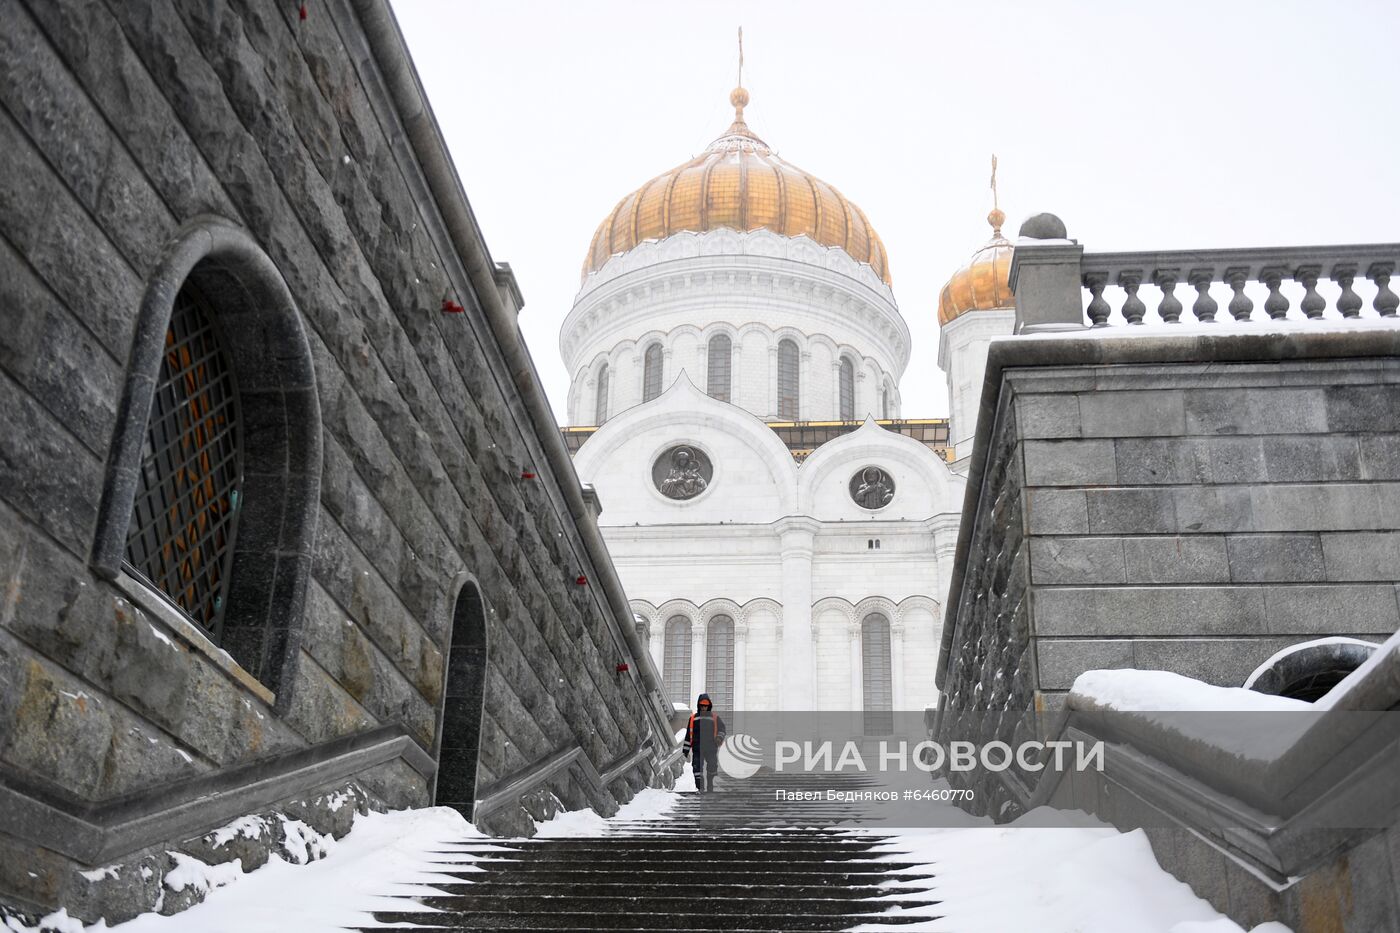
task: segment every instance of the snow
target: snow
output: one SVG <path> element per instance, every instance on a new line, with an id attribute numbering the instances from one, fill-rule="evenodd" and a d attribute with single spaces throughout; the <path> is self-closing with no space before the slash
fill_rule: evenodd
<path id="1" fill-rule="evenodd" d="M 1321 320 L 1297 319 L 1235 321 L 1221 308 L 1222 317 L 1211 323 L 1185 319 L 1182 323 L 1170 324 L 1156 320 L 1137 325 L 1115 321 L 1106 326 L 1076 330 L 1026 334 L 993 338 L 993 343 L 1008 341 L 1083 339 L 1108 339 L 1150 336 L 1154 337 L 1175 336 L 1272 335 L 1394 331 L 1400 326 L 1395 318 L 1366 317 L 1358 318 L 1325 318 Z"/>
<path id="2" fill-rule="evenodd" d="M 210 864 L 183 853 L 171 851 L 167 853 L 176 861 L 176 867 L 165 874 L 163 884 L 172 891 L 179 892 L 192 887 L 202 893 L 233 883 L 243 875 L 241 860 L 235 859 L 228 863 Z"/>
<path id="3" fill-rule="evenodd" d="M 940 919 L 925 924 L 864 926 L 857 929 L 937 933 L 1004 933 L 1010 929 L 1047 933 L 1244 933 L 1157 865 L 1143 831 L 1124 834 L 1079 812 L 1065 829 L 1065 813 L 1037 810 L 1004 827 L 962 813 L 965 829 L 879 829 L 894 839 L 879 845 L 882 860 L 919 864 L 911 873 L 934 876 L 928 882 L 887 881 L 890 919 L 927 909 L 899 906 L 902 900 L 938 899 Z M 410 896 L 435 893 L 432 885 L 459 881 L 441 873 L 443 848 L 450 846 L 455 862 L 490 856 L 495 840 L 480 834 L 452 809 L 434 808 L 359 816 L 351 833 L 334 845 L 326 858 L 299 866 L 274 856 L 266 867 L 245 876 L 236 864 L 213 867 L 185 856 L 168 884 L 204 886 L 211 892 L 205 902 L 170 918 L 149 914 L 113 928 L 114 933 L 322 933 L 372 925 L 371 910 L 417 910 Z M 539 826 L 540 838 L 594 836 L 616 830 L 629 821 L 665 818 L 690 786 L 687 773 L 674 791 L 645 789 L 609 820 L 589 811 L 568 812 Z M 1263 924 L 1252 933 L 1290 933 L 1282 924 Z M 248 826 L 236 821 L 220 832 L 241 832 Z M 82 933 L 79 924 L 59 928 L 65 933 Z"/>
<path id="4" fill-rule="evenodd" d="M 327 801 L 327 807 L 332 812 L 338 812 L 343 806 L 347 802 L 353 799 L 353 795 L 345 791 L 339 791 L 332 795 Z"/>
<path id="5" fill-rule="evenodd" d="M 1003 933 L 1014 930 L 1061 933 L 1243 933 L 1242 929 L 1158 866 L 1143 830 L 1123 833 L 1080 812 L 1073 827 L 1064 828 L 1066 812 L 1037 810 L 1010 824 L 962 829 L 897 829 L 884 860 L 918 863 L 909 873 L 932 875 L 932 881 L 888 881 L 892 917 L 927 912 L 927 908 L 899 907 L 899 900 L 940 900 L 936 910 L 942 917 L 930 924 L 868 924 L 855 929 L 975 933 Z M 1290 933 L 1282 924 L 1272 923 L 1255 927 L 1252 933 Z M 1054 821 L 1059 828 L 1041 826 Z"/>
<path id="6" fill-rule="evenodd" d="M 58 911 L 40 918 L 38 926 L 30 927 L 13 918 L 6 918 L 5 923 L 5 929 L 14 933 L 78 933 L 84 933 L 85 929 L 81 921 L 69 916 L 66 910 L 62 908 Z M 106 930 L 105 924 L 92 927 L 88 927 L 87 930 Z"/>
<path id="7" fill-rule="evenodd" d="M 1138 714 L 1159 729 L 1227 752 L 1240 759 L 1268 762 L 1276 761 L 1317 721 L 1319 710 L 1315 704 L 1238 688 L 1218 687 L 1167 671 L 1119 670 L 1093 670 L 1080 675 L 1072 687 L 1071 696 L 1087 699 L 1096 707 Z M 1256 713 L 1275 713 L 1262 723 Z M 1303 713 L 1307 715 L 1281 716 L 1277 713 Z"/>
<path id="8" fill-rule="evenodd" d="M 622 806 L 614 817 L 606 819 L 590 809 L 562 812 L 546 822 L 537 822 L 536 838 L 570 838 L 593 837 L 605 834 L 609 831 L 611 823 L 657 819 L 664 818 L 675 805 L 678 799 L 676 792 L 646 787 L 630 801 Z"/>
<path id="9" fill-rule="evenodd" d="M 266 866 L 254 872 L 184 862 L 175 881 L 193 884 L 221 882 L 227 890 L 213 890 L 204 902 L 169 918 L 149 913 L 110 929 L 119 933 L 286 933 L 342 933 L 346 927 L 373 926 L 372 910 L 415 910 L 411 896 L 436 893 L 431 885 L 457 882 L 457 878 L 439 873 L 443 845 L 485 838 L 456 811 L 444 807 L 357 816 L 353 830 L 331 848 L 327 857 L 301 866 L 274 855 Z M 84 928 L 78 923 L 62 933 L 80 933 Z M 88 933 L 109 929 L 101 924 L 87 928 Z"/>
<path id="10" fill-rule="evenodd" d="M 117 866 L 107 866 L 89 871 L 84 871 L 80 872 L 81 876 L 90 882 L 96 883 L 108 878 L 113 879 L 117 879 L 119 875 Z"/>
<path id="11" fill-rule="evenodd" d="M 1293 644 L 1277 652 L 1257 667 L 1248 677 L 1242 686 L 1247 689 L 1252 688 L 1256 681 L 1277 662 L 1284 657 L 1304 649 L 1332 644 L 1344 644 L 1361 645 L 1376 648 L 1380 647 L 1377 643 L 1343 636 L 1331 636 Z"/>
<path id="12" fill-rule="evenodd" d="M 266 827 L 266 821 L 259 817 L 250 815 L 241 817 L 210 833 L 209 837 L 214 847 L 219 847 L 240 836 L 252 839 L 258 838 Z"/>
<path id="13" fill-rule="evenodd" d="M 296 864 L 306 864 L 326 856 L 336 844 L 332 837 L 318 833 L 303 821 L 281 817 L 284 833 L 283 850 L 289 860 Z"/>
<path id="14" fill-rule="evenodd" d="M 1127 712 L 1209 712 L 1232 711 L 1269 712 L 1315 710 L 1314 703 L 1260 693 L 1242 688 L 1217 687 L 1172 672 L 1148 670 L 1091 670 L 1079 675 L 1072 686 L 1072 693 L 1091 699 L 1099 706 Z"/>

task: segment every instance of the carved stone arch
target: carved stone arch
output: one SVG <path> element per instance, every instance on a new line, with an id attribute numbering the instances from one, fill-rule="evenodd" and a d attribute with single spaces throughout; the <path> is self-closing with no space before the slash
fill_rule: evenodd
<path id="1" fill-rule="evenodd" d="M 649 637 L 651 633 L 658 631 L 658 609 L 646 600 L 635 599 L 629 601 L 629 605 L 635 616 L 640 616 L 646 628 L 646 636 Z"/>
<path id="2" fill-rule="evenodd" d="M 718 615 L 726 615 L 737 624 L 741 621 L 742 607 L 734 601 L 726 598 L 719 598 L 707 601 L 700 607 L 699 616 L 701 624 L 708 625 L 711 619 Z"/>
<path id="3" fill-rule="evenodd" d="M 807 336 L 807 343 L 809 347 L 819 345 L 825 347 L 831 354 L 834 359 L 839 359 L 840 355 L 840 345 L 831 337 L 827 334 L 823 333 L 814 333 Z"/>
<path id="4" fill-rule="evenodd" d="M 633 347 L 640 351 L 646 349 L 651 343 L 661 343 L 664 348 L 668 346 L 667 341 L 667 333 L 657 329 L 652 329 L 638 336 L 635 340 L 629 341 Z"/>
<path id="5" fill-rule="evenodd" d="M 781 602 L 768 598 L 755 598 L 742 605 L 740 611 L 739 622 L 747 627 L 756 611 L 766 610 L 772 612 L 780 629 L 783 622 L 783 608 Z"/>
<path id="6" fill-rule="evenodd" d="M 849 358 L 854 366 L 859 369 L 868 357 L 859 352 L 854 346 L 848 343 L 831 340 L 833 356 L 838 361 L 843 358 Z"/>
<path id="7" fill-rule="evenodd" d="M 674 345 L 675 338 L 683 334 L 689 334 L 695 336 L 698 341 L 702 339 L 703 333 L 702 329 L 696 325 L 688 323 L 675 326 L 665 333 L 665 338 L 668 346 Z"/>
<path id="8" fill-rule="evenodd" d="M 859 623 L 872 613 L 879 613 L 884 615 L 892 627 L 900 624 L 899 605 L 886 597 L 872 596 L 862 600 L 855 605 L 853 612 L 854 622 Z"/>
<path id="9" fill-rule="evenodd" d="M 824 613 L 833 610 L 840 612 L 847 627 L 855 623 L 855 608 L 849 600 L 839 597 L 826 597 L 813 604 L 811 616 L 814 621 Z"/>
<path id="10" fill-rule="evenodd" d="M 616 350 L 616 348 L 610 351 L 600 351 L 595 354 L 592 359 L 585 364 L 580 369 L 580 375 L 590 378 L 596 378 L 597 373 L 602 366 L 607 365 L 611 365 L 613 361 L 612 357 Z"/>
<path id="11" fill-rule="evenodd" d="M 750 334 L 756 334 L 763 338 L 766 347 L 773 345 L 771 328 L 762 322 L 756 321 L 749 321 L 736 325 L 736 342 L 742 343 Z"/>
<path id="12" fill-rule="evenodd" d="M 898 602 L 897 609 L 899 620 L 903 619 L 906 612 L 912 609 L 925 609 L 931 613 L 935 619 L 941 619 L 942 604 L 936 599 L 923 595 L 912 595 Z"/>
<path id="13" fill-rule="evenodd" d="M 199 216 L 184 224 L 166 245 L 148 282 L 136 320 L 93 546 L 92 564 L 97 574 L 150 588 L 127 574 L 126 565 L 135 498 L 143 483 L 143 462 L 160 372 L 173 359 L 165 342 L 177 301 L 197 304 L 208 317 L 232 377 L 224 389 L 242 426 L 242 478 L 228 505 L 237 525 L 215 640 L 238 664 L 275 692 L 277 709 L 287 709 L 298 658 L 320 497 L 322 429 L 313 360 L 300 313 L 279 270 L 248 232 L 221 217 Z"/>
<path id="14" fill-rule="evenodd" d="M 729 322 L 717 321 L 706 325 L 701 332 L 701 343 L 708 346 L 709 341 L 715 336 L 721 334 L 728 336 L 737 345 L 740 338 L 743 325 L 735 325 Z"/>
<path id="15" fill-rule="evenodd" d="M 699 621 L 699 607 L 688 599 L 670 599 L 658 606 L 655 611 L 655 618 L 663 625 L 672 617 L 676 615 L 685 616 L 693 625 Z"/>
<path id="16" fill-rule="evenodd" d="M 805 352 L 810 341 L 810 336 L 793 325 L 783 325 L 776 328 L 771 328 L 769 332 L 771 336 L 772 345 L 776 347 L 783 339 L 793 339 L 798 345 L 800 350 Z"/>
<path id="17" fill-rule="evenodd" d="M 630 355 L 639 357 L 639 341 L 630 338 L 621 340 L 612 347 L 606 354 L 610 362 L 615 364 Z"/>

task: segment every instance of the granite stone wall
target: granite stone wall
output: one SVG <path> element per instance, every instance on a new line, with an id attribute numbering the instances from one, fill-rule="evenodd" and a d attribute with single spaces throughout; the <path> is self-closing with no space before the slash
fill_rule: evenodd
<path id="1" fill-rule="evenodd" d="M 476 790 L 488 791 L 562 747 L 580 746 L 599 772 L 657 735 L 640 679 L 615 672 L 630 656 L 615 613 L 593 582 L 612 570 L 595 565 L 560 490 L 577 478 L 552 472 L 511 372 L 415 162 L 358 19 L 367 4 L 315 4 L 301 20 L 296 4 L 257 0 L 206 3 L 0 0 L 0 308 L 0 652 L 0 778 L 86 806 L 264 759 L 390 723 L 399 723 L 423 753 L 437 755 L 454 605 L 463 584 L 480 590 L 489 648 Z M 272 688 L 164 610 L 91 566 L 114 445 L 128 427 L 119 416 L 141 310 L 171 244 L 202 223 L 226 223 L 254 242 L 284 284 L 305 335 L 321 425 L 319 499 L 295 618 L 279 620 L 290 645 L 285 677 Z M 12 835 L 0 819 L 0 845 L 40 868 L 0 875 L 0 900 L 26 908 L 50 907 L 81 864 Z M 394 767 L 375 796 L 394 805 L 427 805 L 433 794 L 432 768 Z M 613 808 L 614 792 L 588 787 L 574 802 Z M 264 339 L 269 367 L 294 350 Z M 101 897 L 84 901 L 87 920 L 103 913 Z"/>
<path id="2" fill-rule="evenodd" d="M 973 525 L 968 554 L 958 557 L 962 581 L 953 650 L 944 657 L 945 694 L 959 698 L 984 674 L 965 649 L 984 636 L 987 588 L 981 579 L 1012 555 L 991 545 L 999 527 L 1012 522 L 1024 537 L 1030 631 L 1034 638 L 1032 681 L 1038 702 L 1052 708 L 1084 669 L 1124 667 L 1171 670 L 1222 686 L 1239 686 L 1254 668 L 1287 644 L 1332 634 L 1381 640 L 1400 628 L 1395 552 L 1400 539 L 1400 359 L 1386 358 L 1024 366 L 1001 371 L 1002 416 L 989 434 L 982 499 L 963 519 Z"/>
<path id="3" fill-rule="evenodd" d="M 1220 686 L 1240 686 L 1254 669 L 1283 647 L 1324 636 L 1351 636 L 1380 643 L 1400 626 L 1400 330 L 1377 330 L 1293 335 L 1073 336 L 1008 340 L 993 344 L 939 667 L 941 733 L 1009 736 L 1041 713 L 1058 710 L 1078 674 L 1103 667 L 1168 670 Z M 1037 778 L 1011 770 L 998 780 L 971 779 L 986 792 L 978 808 L 997 812 L 1006 799 L 1028 800 Z"/>
<path id="4" fill-rule="evenodd" d="M 1240 686 L 1253 669 L 1284 646 L 1312 638 L 1339 634 L 1380 641 L 1400 628 L 1400 564 L 1391 558 L 1400 539 L 1400 359 L 1141 365 L 1009 377 L 1018 410 L 1039 690 L 1056 697 L 1085 669 L 1123 667 L 1172 670 L 1219 686 Z"/>

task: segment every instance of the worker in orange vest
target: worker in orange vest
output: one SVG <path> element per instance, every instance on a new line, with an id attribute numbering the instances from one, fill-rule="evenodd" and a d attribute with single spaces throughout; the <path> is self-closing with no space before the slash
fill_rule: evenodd
<path id="1" fill-rule="evenodd" d="M 693 768 L 697 792 L 713 791 L 715 774 L 718 766 L 718 751 L 726 736 L 725 722 L 713 711 L 713 704 L 708 694 L 702 692 L 697 700 L 696 713 L 691 716 L 687 726 L 683 749 L 687 759 L 693 759 Z"/>

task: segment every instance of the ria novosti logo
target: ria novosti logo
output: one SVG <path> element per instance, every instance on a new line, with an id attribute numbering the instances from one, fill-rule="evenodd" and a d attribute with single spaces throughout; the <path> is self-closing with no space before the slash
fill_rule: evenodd
<path id="1" fill-rule="evenodd" d="M 1104 745 L 1101 740 L 1088 745 L 1077 741 L 1031 741 L 1012 746 L 999 740 L 980 744 L 968 741 L 954 741 L 946 745 L 928 740 L 916 743 L 879 741 L 873 750 L 853 740 L 839 746 L 832 741 L 802 742 L 780 740 L 773 743 L 772 762 L 775 772 L 839 773 L 850 770 L 859 773 L 918 770 L 933 773 L 945 770 L 961 772 L 983 769 L 993 772 L 1005 771 L 1014 765 L 1025 771 L 1036 772 L 1049 767 L 1061 772 L 1072 766 L 1077 771 L 1104 771 Z M 738 779 L 749 778 L 762 768 L 768 755 L 763 742 L 748 733 L 735 733 L 727 739 L 718 752 L 718 766 L 728 776 Z"/>
<path id="2" fill-rule="evenodd" d="M 763 764 L 763 746 L 755 736 L 743 733 L 736 733 L 729 736 L 721 746 L 718 752 L 718 765 L 725 774 L 735 779 L 747 779 L 757 772 Z"/>

